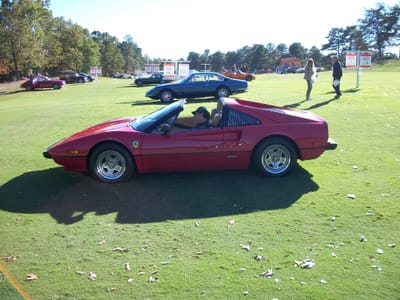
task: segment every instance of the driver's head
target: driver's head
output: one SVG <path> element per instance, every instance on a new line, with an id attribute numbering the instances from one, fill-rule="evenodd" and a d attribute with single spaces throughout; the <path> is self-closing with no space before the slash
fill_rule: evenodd
<path id="1" fill-rule="evenodd" d="M 201 115 L 205 120 L 209 120 L 210 118 L 210 114 L 207 108 L 203 106 L 198 107 L 195 111 L 192 112 L 192 113 L 195 117 L 199 115 Z"/>

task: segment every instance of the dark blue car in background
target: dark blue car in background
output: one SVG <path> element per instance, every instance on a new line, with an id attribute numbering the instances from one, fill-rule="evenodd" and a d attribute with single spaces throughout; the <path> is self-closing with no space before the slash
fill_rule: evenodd
<path id="1" fill-rule="evenodd" d="M 159 85 L 147 91 L 145 96 L 154 99 L 158 99 L 164 103 L 168 103 L 175 99 L 205 97 L 217 97 L 215 98 L 227 97 L 233 94 L 240 93 L 247 91 L 248 85 L 246 81 L 229 78 L 221 74 L 213 72 L 200 72 L 192 74 L 178 82 Z"/>

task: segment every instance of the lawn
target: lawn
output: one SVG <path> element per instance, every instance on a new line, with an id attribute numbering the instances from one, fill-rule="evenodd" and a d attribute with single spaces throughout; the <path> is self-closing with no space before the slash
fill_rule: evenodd
<path id="1" fill-rule="evenodd" d="M 79 85 L 68 85 L 61 90 L 13 91 L 0 84 L 0 163 L 3 167 L 0 176 L 0 255 L 1 259 L 0 299 L 19 299 L 11 283 L 28 299 L 240 299 L 247 297 L 251 299 L 400 299 L 400 141 L 400 69 L 398 63 L 362 72 L 357 90 L 355 71 L 345 71 L 342 83 L 343 97 L 333 101 L 330 72 L 320 73 L 309 101 L 305 101 L 306 84 L 301 74 L 266 74 L 249 83 L 249 91 L 239 97 L 293 108 L 310 110 L 324 117 L 329 123 L 330 135 L 338 144 L 338 150 L 325 152 L 319 159 L 301 162 L 291 175 L 281 178 L 262 178 L 250 170 L 232 171 L 138 175 L 125 184 L 108 185 L 97 182 L 83 174 L 69 173 L 42 156 L 42 152 L 53 143 L 81 129 L 102 121 L 125 116 L 145 114 L 160 107 L 161 103 L 143 97 L 148 87 L 136 88 L 130 80 L 99 78 L 96 82 Z M 189 111 L 200 105 L 215 106 L 215 100 L 197 99 L 188 103 Z M 297 267 L 307 260 L 311 262 L 310 268 Z M 28 273 L 36 275 L 38 279 L 26 281 Z"/>

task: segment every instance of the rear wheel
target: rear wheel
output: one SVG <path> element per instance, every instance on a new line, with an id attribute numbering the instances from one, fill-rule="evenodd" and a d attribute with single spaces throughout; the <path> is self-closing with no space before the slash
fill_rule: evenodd
<path id="1" fill-rule="evenodd" d="M 92 176 L 97 179 L 103 182 L 110 183 L 116 183 L 129 180 L 133 176 L 135 169 L 134 162 L 130 153 L 122 146 L 118 144 L 111 143 L 107 143 L 96 147 L 90 156 L 89 161 L 89 171 Z"/>
<path id="2" fill-rule="evenodd" d="M 34 89 L 33 85 L 27 85 L 25 88 L 26 91 L 30 91 L 34 90 Z"/>
<path id="3" fill-rule="evenodd" d="M 217 90 L 217 97 L 219 98 L 224 97 L 228 97 L 230 94 L 229 90 L 227 89 L 229 88 L 223 87 L 219 87 Z"/>
<path id="4" fill-rule="evenodd" d="M 246 77 L 246 81 L 252 81 L 252 79 L 253 79 L 251 75 L 249 75 Z"/>
<path id="5" fill-rule="evenodd" d="M 162 103 L 168 103 L 172 102 L 173 98 L 173 94 L 172 93 L 170 90 L 163 90 L 160 95 L 160 99 Z"/>
<path id="6" fill-rule="evenodd" d="M 60 85 L 58 84 L 54 84 L 53 87 L 53 89 L 60 89 Z"/>
<path id="7" fill-rule="evenodd" d="M 271 138 L 261 143 L 256 149 L 253 155 L 253 163 L 256 169 L 262 174 L 268 176 L 277 177 L 284 176 L 292 170 L 296 164 L 297 158 L 296 152 L 291 142 L 285 139 L 281 138 Z"/>

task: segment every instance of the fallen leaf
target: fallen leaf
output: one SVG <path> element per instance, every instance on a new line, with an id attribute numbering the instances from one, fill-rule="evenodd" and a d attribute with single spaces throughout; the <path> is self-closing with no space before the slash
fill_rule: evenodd
<path id="1" fill-rule="evenodd" d="M 19 256 L 12 255 L 14 256 L 8 256 L 4 257 L 4 260 L 7 262 L 13 262 L 17 260 L 18 257 L 19 259 Z"/>
<path id="2" fill-rule="evenodd" d="M 268 269 L 267 271 L 261 273 L 260 276 L 267 277 L 269 278 L 273 276 L 273 272 L 272 269 Z"/>
<path id="3" fill-rule="evenodd" d="M 150 284 L 151 283 L 157 282 L 160 280 L 156 277 L 150 276 L 149 279 Z"/>
<path id="4" fill-rule="evenodd" d="M 384 252 L 382 249 L 378 248 L 376 252 L 378 253 L 376 254 L 383 254 Z"/>
<path id="5" fill-rule="evenodd" d="M 258 254 L 254 256 L 254 259 L 258 261 L 263 260 L 265 260 L 265 257 L 261 255 L 258 255 Z"/>
<path id="6" fill-rule="evenodd" d="M 24 280 L 28 281 L 32 281 L 38 279 L 37 275 L 33 274 L 27 274 L 26 279 Z"/>
<path id="7" fill-rule="evenodd" d="M 97 278 L 96 274 L 92 272 L 89 272 L 88 277 L 90 280 L 96 280 Z"/>
<path id="8" fill-rule="evenodd" d="M 356 199 L 356 198 L 355 194 L 349 194 L 346 196 L 350 199 Z"/>
<path id="9" fill-rule="evenodd" d="M 241 249 L 248 251 L 250 251 L 250 245 L 246 245 L 240 244 Z"/>
<path id="10" fill-rule="evenodd" d="M 128 280 L 128 283 L 132 283 L 133 281 L 132 277 L 131 279 L 130 277 Z"/>
<path id="11" fill-rule="evenodd" d="M 125 269 L 126 271 L 130 271 L 130 266 L 128 262 L 126 262 L 125 265 Z"/>
<path id="12" fill-rule="evenodd" d="M 118 247 L 117 247 L 113 249 L 113 251 L 124 252 L 128 252 L 128 248 Z"/>

